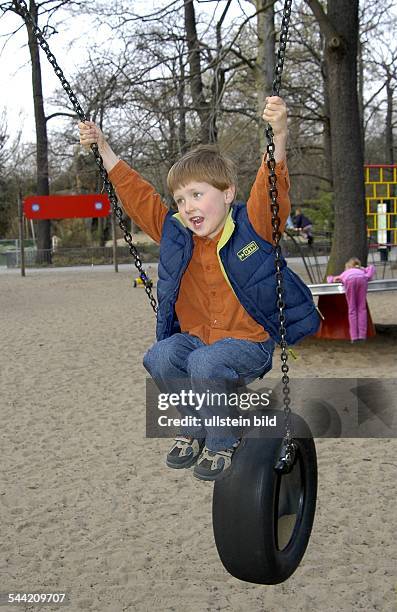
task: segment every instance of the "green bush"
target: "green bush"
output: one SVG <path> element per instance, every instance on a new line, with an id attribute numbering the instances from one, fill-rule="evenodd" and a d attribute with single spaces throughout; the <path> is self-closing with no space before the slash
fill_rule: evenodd
<path id="1" fill-rule="evenodd" d="M 320 192 L 316 199 L 305 200 L 303 208 L 304 214 L 312 220 L 314 232 L 320 232 L 333 233 L 334 225 L 333 192 Z"/>

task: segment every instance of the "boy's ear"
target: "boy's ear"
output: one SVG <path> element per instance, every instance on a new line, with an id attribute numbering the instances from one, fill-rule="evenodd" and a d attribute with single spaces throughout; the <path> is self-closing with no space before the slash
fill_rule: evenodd
<path id="1" fill-rule="evenodd" d="M 235 185 L 231 185 L 225 190 L 224 191 L 225 197 L 225 201 L 227 204 L 231 204 L 233 201 L 235 197 L 236 193 L 236 189 Z"/>

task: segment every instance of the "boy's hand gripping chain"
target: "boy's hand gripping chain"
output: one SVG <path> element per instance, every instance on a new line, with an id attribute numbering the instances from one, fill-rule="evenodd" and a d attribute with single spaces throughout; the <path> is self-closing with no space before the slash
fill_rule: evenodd
<path id="1" fill-rule="evenodd" d="M 284 413 L 285 421 L 285 433 L 279 457 L 274 469 L 281 473 L 288 473 L 292 469 L 296 456 L 297 447 L 291 437 L 290 423 L 291 417 L 289 379 L 288 374 L 289 370 L 285 323 L 283 293 L 283 278 L 281 269 L 282 259 L 280 242 L 281 236 L 280 229 L 279 206 L 277 199 L 278 192 L 276 187 L 277 177 L 275 171 L 276 162 L 274 156 L 275 146 L 273 140 L 273 131 L 269 124 L 266 129 L 268 161 L 270 188 L 269 192 L 271 200 L 273 232 L 272 236 L 275 249 L 275 256 L 277 305 L 279 312 L 279 328 L 281 352 Z M 275 77 L 273 82 L 272 95 L 279 96 L 288 32 L 291 10 L 292 0 L 286 0 L 284 5 L 280 38 L 280 43 L 277 55 L 277 60 L 274 73 Z"/>
<path id="2" fill-rule="evenodd" d="M 273 133 L 270 124 L 266 129 L 268 159 L 267 163 L 270 173 L 269 179 L 272 214 L 273 238 L 275 249 L 275 254 L 277 305 L 279 312 L 281 357 L 285 423 L 286 431 L 281 450 L 279 459 L 273 469 L 285 474 L 291 470 L 295 460 L 296 452 L 296 445 L 291 438 L 290 423 L 290 395 L 288 374 L 289 368 L 287 363 L 288 357 L 287 350 L 283 295 L 281 263 L 280 230 L 279 206 L 277 200 L 278 193 L 276 185 L 277 179 L 275 168 Z M 133 258 L 136 267 L 143 282 L 153 310 L 157 313 L 157 303 L 152 293 L 148 277 L 142 268 L 142 263 L 137 250 L 132 243 L 132 236 L 128 231 L 123 219 L 123 210 L 118 206 L 117 198 L 98 150 L 98 146 L 94 143 L 91 147 L 113 210 Z M 40 46 L 46 55 L 68 96 L 78 117 L 84 122 L 88 119 L 50 49 L 41 31 L 30 14 L 25 0 L 13 0 L 16 11 L 25 21 L 36 37 Z M 273 95 L 279 95 L 291 10 L 292 0 L 285 0 L 280 38 L 280 47 L 278 51 L 273 84 Z"/>
<path id="3" fill-rule="evenodd" d="M 100 174 L 114 213 L 118 220 L 119 225 L 123 232 L 125 240 L 129 247 L 130 252 L 133 257 L 135 265 L 143 282 L 152 307 L 155 313 L 157 312 L 157 303 L 152 293 L 151 286 L 148 278 L 142 267 L 142 263 L 138 251 L 132 243 L 133 237 L 128 231 L 127 227 L 123 219 L 123 212 L 118 204 L 116 195 L 113 186 L 109 180 L 107 172 L 104 166 L 96 144 L 92 144 L 91 148 L 100 171 Z M 46 55 L 68 96 L 76 113 L 82 122 L 88 120 L 71 87 L 64 75 L 48 45 L 40 29 L 35 22 L 29 11 L 25 0 L 13 0 L 14 7 L 18 13 L 32 30 L 40 46 Z"/>

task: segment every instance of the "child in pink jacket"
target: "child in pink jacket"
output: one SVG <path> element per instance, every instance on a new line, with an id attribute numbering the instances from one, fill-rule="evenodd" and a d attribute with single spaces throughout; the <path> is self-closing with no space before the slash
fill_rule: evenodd
<path id="1" fill-rule="evenodd" d="M 361 261 L 357 258 L 351 258 L 346 263 L 344 272 L 336 276 L 327 276 L 327 282 L 342 282 L 344 286 L 348 305 L 349 327 L 351 341 L 365 340 L 367 336 L 367 318 L 366 297 L 368 285 L 368 281 L 371 280 L 375 272 L 375 268 L 372 264 L 365 268 L 361 266 Z"/>

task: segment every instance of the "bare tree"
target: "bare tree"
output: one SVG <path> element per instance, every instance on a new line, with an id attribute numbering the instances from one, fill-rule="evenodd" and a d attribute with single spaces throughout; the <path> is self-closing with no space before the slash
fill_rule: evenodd
<path id="1" fill-rule="evenodd" d="M 37 185 L 36 191 L 38 195 L 49 195 L 48 148 L 47 123 L 48 117 L 45 116 L 39 48 L 32 26 L 28 21 L 24 21 L 28 35 L 28 42 L 32 71 L 32 81 L 36 134 Z M 29 12 L 34 23 L 38 24 L 39 15 L 43 15 L 48 21 L 44 27 L 48 37 L 53 30 L 50 24 L 50 19 L 58 9 L 66 5 L 71 4 L 71 0 L 44 0 L 40 2 L 29 0 Z M 40 220 L 38 224 L 37 239 L 38 256 L 40 260 L 51 261 L 51 220 Z M 0 3 L 0 10 L 13 12 L 24 19 L 20 3 L 16 0 L 12 2 Z"/>
<path id="2" fill-rule="evenodd" d="M 71 86 L 84 110 L 87 116 L 98 124 L 101 130 L 105 130 L 105 119 L 107 115 L 111 116 L 112 111 L 123 106 L 127 87 L 123 74 L 128 62 L 126 56 L 122 53 L 115 57 L 109 53 L 104 56 L 97 47 L 91 47 L 88 51 L 88 59 L 71 80 Z M 70 131 L 66 131 L 63 137 L 58 133 L 61 149 L 66 141 L 71 154 L 72 162 L 68 169 L 75 182 L 75 189 L 80 192 L 83 184 L 89 187 L 89 191 L 100 192 L 102 185 L 102 181 L 98 168 L 93 164 L 91 168 L 90 176 L 81 177 L 81 172 L 87 172 L 87 167 L 81 162 L 81 158 L 78 148 L 76 151 L 76 127 L 74 121 Z M 91 223 L 92 236 L 98 234 L 100 246 L 104 246 L 111 234 L 111 218 L 92 218 Z M 70 110 L 70 112 L 54 113 L 53 116 L 65 115 L 74 117 L 74 109 L 63 88 L 59 88 L 50 99 L 51 104 Z M 106 121 L 106 128 L 110 127 Z"/>
<path id="3" fill-rule="evenodd" d="M 261 118 L 265 104 L 265 96 L 271 94 L 274 75 L 275 59 L 275 45 L 276 41 L 275 28 L 274 0 L 255 0 L 255 6 L 257 14 L 257 54 L 254 68 L 257 96 L 257 109 L 258 117 Z M 265 149 L 266 143 L 265 131 L 260 129 L 259 132 L 259 154 L 262 154 Z"/>
<path id="4" fill-rule="evenodd" d="M 374 128 L 372 117 L 378 116 L 385 103 L 389 106 L 386 115 L 386 141 L 392 136 L 391 125 L 388 118 L 390 109 L 392 114 L 392 93 L 389 86 L 393 89 L 393 83 L 395 79 L 396 47 L 394 40 L 394 34 L 396 26 L 396 19 L 393 13 L 394 2 L 390 0 L 367 0 L 360 8 L 360 32 L 358 56 L 359 96 L 360 114 L 362 121 L 362 135 L 363 147 L 366 147 L 372 136 Z M 386 161 L 390 156 L 390 148 L 386 154 Z M 383 97 L 386 89 L 386 99 Z"/>
<path id="5" fill-rule="evenodd" d="M 216 44 L 215 53 L 212 53 L 208 45 L 206 49 L 213 72 L 210 101 L 205 98 L 202 76 L 201 58 L 202 54 L 201 45 L 197 33 L 195 9 L 193 0 L 184 0 L 184 21 L 188 51 L 189 71 L 189 79 L 191 94 L 194 106 L 200 120 L 201 131 L 200 136 L 201 142 L 216 142 L 218 135 L 217 119 L 219 110 L 219 106 L 223 96 L 225 81 L 225 71 L 223 67 L 224 51 L 222 40 L 222 25 L 232 0 L 228 0 L 221 16 L 216 25 Z"/>
<path id="6" fill-rule="evenodd" d="M 327 272 L 332 273 L 339 272 L 350 257 L 355 256 L 365 262 L 367 257 L 366 222 L 364 200 L 364 176 L 363 167 L 364 159 L 362 146 L 357 81 L 357 56 L 359 24 L 358 19 L 358 0 L 328 0 L 326 13 L 318 0 L 306 0 L 317 20 L 325 40 L 325 61 L 330 113 L 331 147 L 334 191 L 335 229 Z"/>
<path id="7" fill-rule="evenodd" d="M 197 141 L 218 141 L 239 161 L 244 195 L 248 192 L 258 158 L 264 147 L 264 132 L 261 118 L 265 94 L 270 93 L 274 62 L 274 40 L 279 26 L 281 2 L 270 0 L 250 0 L 250 14 L 241 13 L 238 18 L 229 19 L 229 2 L 209 13 L 197 15 L 195 9 L 199 4 L 186 0 L 182 3 L 169 2 L 146 15 L 134 15 L 134 5 L 124 6 L 110 1 L 104 3 L 88 2 L 84 5 L 110 22 L 118 41 L 125 41 L 125 50 L 119 56 L 108 54 L 99 49 L 92 52 L 89 62 L 72 81 L 79 98 L 93 118 L 103 125 L 121 155 L 165 193 L 165 177 L 170 164 Z M 362 79 L 364 101 L 353 122 L 349 122 L 357 100 L 357 82 L 353 83 L 357 50 L 356 30 L 357 14 L 351 3 L 329 0 L 328 12 L 321 9 L 325 2 L 305 0 L 311 11 L 301 2 L 295 2 L 282 90 L 290 109 L 290 146 L 289 157 L 291 174 L 303 176 L 304 180 L 295 182 L 293 189 L 300 203 L 314 195 L 318 187 L 335 190 L 335 206 L 343 227 L 337 227 L 333 248 L 338 250 L 338 268 L 349 255 L 344 247 L 350 243 L 352 252 L 365 260 L 361 249 L 365 241 L 365 223 L 356 210 L 360 207 L 364 216 L 356 169 L 362 167 L 362 157 L 352 153 L 361 125 L 357 115 L 368 117 L 371 109 L 365 89 L 366 79 Z M 76 142 L 74 123 L 65 141 L 69 146 Z M 79 156 L 75 156 L 73 167 L 81 174 L 88 166 L 80 166 Z M 376 24 L 375 1 L 371 0 L 373 19 Z M 383 126 L 386 119 L 377 102 Z M 68 103 L 61 101 L 61 107 L 68 111 Z M 57 146 L 57 154 L 62 155 L 62 146 Z M 321 28 L 313 26 L 318 18 Z M 368 40 L 374 30 L 368 29 Z M 342 104 L 342 113 L 335 107 Z"/>
<path id="8" fill-rule="evenodd" d="M 0 236 L 6 236 L 10 231 L 14 237 L 17 230 L 15 222 L 17 215 L 17 199 L 21 192 L 33 191 L 34 163 L 35 152 L 30 145 L 26 145 L 21 142 L 21 129 L 16 133 L 13 138 L 9 137 L 7 126 L 7 116 L 4 109 L 0 116 L 0 232 Z"/>

